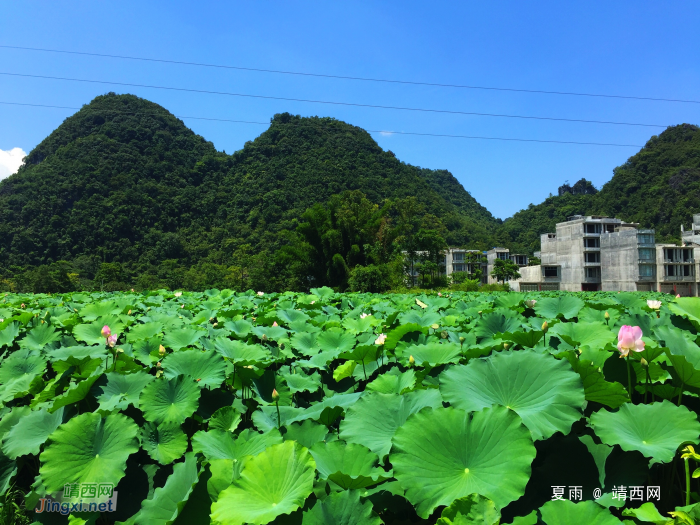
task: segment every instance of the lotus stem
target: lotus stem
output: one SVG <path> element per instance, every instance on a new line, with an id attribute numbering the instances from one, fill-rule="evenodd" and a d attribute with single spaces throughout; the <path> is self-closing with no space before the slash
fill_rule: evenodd
<path id="1" fill-rule="evenodd" d="M 683 381 L 681 384 L 681 385 L 677 403 L 678 406 L 680 406 L 682 402 L 682 397 L 684 385 Z"/>
<path id="2" fill-rule="evenodd" d="M 276 406 L 278 425 L 278 430 L 282 431 L 281 430 L 281 421 L 279 407 L 279 400 L 277 400 L 276 402 Z"/>
<path id="3" fill-rule="evenodd" d="M 689 458 L 684 458 L 685 466 L 685 473 L 686 489 L 685 506 L 688 506 L 690 503 L 690 475 L 689 462 Z"/>
<path id="4" fill-rule="evenodd" d="M 628 383 L 628 391 L 630 399 L 630 402 L 632 399 L 632 389 L 631 374 L 629 360 L 629 352 L 626 358 L 627 369 Z"/>
<path id="5" fill-rule="evenodd" d="M 365 364 L 363 359 L 362 363 L 364 376 L 365 377 L 365 381 L 367 381 L 367 378 Z"/>
<path id="6" fill-rule="evenodd" d="M 646 376 L 645 389 L 644 402 L 646 405 L 647 401 L 647 396 L 649 388 L 650 382 L 650 375 L 648 365 L 646 368 Z"/>

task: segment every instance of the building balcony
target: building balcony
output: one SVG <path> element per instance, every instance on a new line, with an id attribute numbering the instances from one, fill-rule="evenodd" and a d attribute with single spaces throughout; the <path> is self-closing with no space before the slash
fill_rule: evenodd
<path id="1" fill-rule="evenodd" d="M 584 283 L 601 283 L 601 277 L 599 276 L 597 277 L 584 277 L 582 281 Z"/>
<path id="2" fill-rule="evenodd" d="M 674 260 L 664 259 L 664 264 L 684 264 L 682 265 L 689 264 L 694 264 L 695 262 L 694 258 L 693 258 L 686 260 L 682 261 L 678 261 Z"/>
<path id="3" fill-rule="evenodd" d="M 664 282 L 695 282 L 695 277 L 694 275 L 686 276 L 672 276 L 664 275 L 661 280 Z"/>
<path id="4" fill-rule="evenodd" d="M 656 265 L 656 261 L 653 259 L 639 259 L 638 262 L 638 264 L 652 265 Z"/>
<path id="5" fill-rule="evenodd" d="M 655 282 L 657 278 L 656 279 L 656 275 L 653 275 L 649 276 L 639 276 L 637 280 L 639 282 Z"/>
<path id="6" fill-rule="evenodd" d="M 588 262 L 584 261 L 583 265 L 585 266 L 583 267 L 600 267 L 602 263 L 598 262 Z"/>

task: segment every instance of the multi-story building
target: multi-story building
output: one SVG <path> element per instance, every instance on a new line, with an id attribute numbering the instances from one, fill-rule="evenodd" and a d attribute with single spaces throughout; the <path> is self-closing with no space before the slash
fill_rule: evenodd
<path id="1" fill-rule="evenodd" d="M 700 215 L 695 215 L 692 232 L 681 232 L 685 246 L 655 243 L 655 230 L 639 229 L 638 225 L 625 223 L 618 219 L 599 216 L 577 216 L 569 217 L 567 222 L 556 224 L 556 232 L 541 235 L 540 265 L 521 269 L 521 278 L 511 282 L 512 289 L 523 291 L 547 290 L 584 291 L 657 291 L 688 296 L 698 296 L 696 249 L 700 250 L 700 228 Z"/>

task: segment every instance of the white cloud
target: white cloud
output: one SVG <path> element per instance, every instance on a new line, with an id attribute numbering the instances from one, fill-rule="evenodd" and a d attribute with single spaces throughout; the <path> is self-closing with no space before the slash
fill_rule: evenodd
<path id="1" fill-rule="evenodd" d="M 393 133 L 389 131 L 380 131 L 380 135 L 385 136 L 391 136 L 395 133 Z"/>
<path id="2" fill-rule="evenodd" d="M 17 147 L 7 151 L 5 151 L 0 149 L 0 180 L 1 180 L 17 172 L 17 171 L 21 165 L 26 154 L 21 148 Z"/>

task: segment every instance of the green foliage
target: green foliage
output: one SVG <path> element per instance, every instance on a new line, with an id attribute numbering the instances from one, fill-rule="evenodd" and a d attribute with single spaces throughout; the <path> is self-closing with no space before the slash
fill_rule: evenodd
<path id="1" fill-rule="evenodd" d="M 193 292 L 18 294 L 2 295 L 0 334 L 0 500 L 3 519 L 19 522 L 39 498 L 59 495 L 67 483 L 115 483 L 120 494 L 118 513 L 100 518 L 127 524 L 154 523 L 343 523 L 352 524 L 455 523 L 610 523 L 676 513 L 675 524 L 699 511 L 679 506 L 695 499 L 696 479 L 686 495 L 683 448 L 700 440 L 697 397 L 700 372 L 697 299 L 667 299 L 657 312 L 643 309 L 647 295 L 545 292 L 529 294 L 466 292 L 414 295 L 335 292 L 329 287 L 312 289 L 311 294 L 234 292 L 228 289 Z M 629 356 L 630 376 L 614 344 L 621 324 L 636 323 L 644 330 L 645 351 Z M 656 507 L 611 499 L 614 486 L 663 486 Z M 552 485 L 583 485 L 582 501 L 552 501 Z M 106 323 L 119 338 L 112 349 L 99 331 Z M 596 485 L 605 492 L 596 502 L 592 496 Z M 534 308 L 523 302 L 536 297 Z M 611 311 L 610 320 L 596 313 Z"/>
<path id="2" fill-rule="evenodd" d="M 398 236 L 402 243 L 426 242 L 430 231 L 420 223 L 426 214 L 438 219 L 444 241 L 454 244 L 474 244 L 481 249 L 489 246 L 498 223 L 447 171 L 422 169 L 403 163 L 381 149 L 366 131 L 330 118 L 304 118 L 284 113 L 272 117 L 269 129 L 232 155 L 220 152 L 159 105 L 134 96 L 110 93 L 96 98 L 68 119 L 29 153 L 18 173 L 0 182 L 0 290 L 62 293 L 75 290 L 184 289 L 202 290 L 216 288 L 272 290 L 303 289 L 328 283 L 346 289 L 350 270 L 357 265 L 385 264 Z M 330 250 L 325 260 L 292 257 L 300 253 L 299 234 L 312 254 Z M 352 201 L 335 207 L 341 193 L 354 195 Z M 309 263 L 317 282 L 307 282 Z M 327 234 L 323 239 L 313 237 L 319 232 Z"/>
<path id="3" fill-rule="evenodd" d="M 511 279 L 516 279 L 520 278 L 519 268 L 513 261 L 509 260 L 496 259 L 494 263 L 492 273 L 491 271 L 491 276 L 503 283 Z"/>

